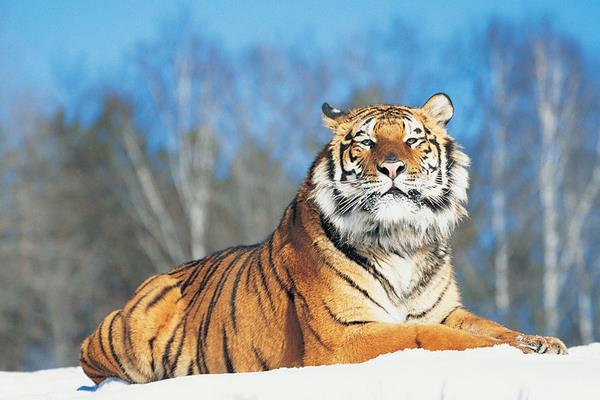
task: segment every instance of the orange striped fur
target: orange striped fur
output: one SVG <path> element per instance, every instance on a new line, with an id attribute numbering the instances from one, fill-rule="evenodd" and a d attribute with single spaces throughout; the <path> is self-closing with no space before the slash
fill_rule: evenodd
<path id="1" fill-rule="evenodd" d="M 478 348 L 507 343 L 526 352 L 566 353 L 565 345 L 556 338 L 523 335 L 463 310 L 451 263 L 448 237 L 457 222 L 465 215 L 468 160 L 444 128 L 454 112 L 447 95 L 435 95 L 421 108 L 380 105 L 343 112 L 323 104 L 324 120 L 335 136 L 317 157 L 306 178 L 272 235 L 260 244 L 226 249 L 145 280 L 122 309 L 112 312 L 82 344 L 80 361 L 84 371 L 96 383 L 113 376 L 127 381 L 141 383 L 190 374 L 259 371 L 283 367 L 361 362 L 385 353 L 416 347 L 433 350 Z"/>

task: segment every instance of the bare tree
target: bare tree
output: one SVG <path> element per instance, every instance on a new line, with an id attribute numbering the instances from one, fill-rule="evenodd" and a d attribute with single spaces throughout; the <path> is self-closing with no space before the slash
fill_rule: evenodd
<path id="1" fill-rule="evenodd" d="M 190 258 L 200 258 L 207 253 L 206 242 L 207 214 L 217 150 L 215 132 L 218 123 L 217 114 L 222 118 L 224 113 L 223 104 L 230 86 L 230 77 L 221 55 L 214 46 L 192 31 L 185 24 L 170 40 L 141 48 L 137 62 L 143 83 L 150 95 L 149 102 L 158 117 L 160 129 L 154 132 L 161 138 L 167 161 L 165 165 L 169 179 L 166 184 L 160 181 L 150 155 L 144 148 L 132 122 L 124 129 L 122 139 L 123 147 L 130 162 L 130 170 L 123 173 L 129 194 L 127 202 L 132 215 L 144 229 L 138 236 L 140 243 L 158 271 Z"/>
<path id="2" fill-rule="evenodd" d="M 593 274 L 589 274 L 585 258 L 585 247 L 589 243 L 584 236 L 584 225 L 594 206 L 594 202 L 600 193 L 600 139 L 598 139 L 596 147 L 596 159 L 590 178 L 582 192 L 573 190 L 567 192 L 565 201 L 566 205 L 566 247 L 562 254 L 560 266 L 565 270 L 573 268 L 576 276 L 576 280 L 578 284 L 577 293 L 578 319 L 579 331 L 583 343 L 591 343 L 594 339 L 593 327 L 594 323 L 592 293 L 592 286 Z"/>
<path id="3" fill-rule="evenodd" d="M 491 76 L 491 103 L 492 111 L 488 116 L 492 122 L 492 180 L 493 184 L 492 193 L 492 225 L 495 241 L 494 267 L 495 273 L 495 300 L 496 308 L 501 318 L 506 318 L 510 307 L 509 276 L 509 249 L 507 225 L 508 210 L 506 204 L 506 196 L 507 192 L 506 177 L 508 170 L 507 154 L 508 128 L 511 111 L 515 100 L 510 87 L 510 75 L 516 63 L 511 54 L 514 54 L 514 47 L 511 52 L 507 51 L 506 35 L 498 24 L 494 24 L 490 27 L 489 36 L 489 65 Z"/>
<path id="4" fill-rule="evenodd" d="M 546 330 L 548 334 L 556 335 L 559 327 L 559 297 L 565 280 L 568 267 L 574 265 L 574 259 L 582 256 L 578 247 L 570 248 L 572 237 L 566 237 L 561 241 L 561 226 L 559 218 L 563 215 L 570 219 L 568 234 L 576 234 L 580 227 L 578 219 L 586 216 L 589 210 L 587 205 L 583 205 L 584 209 L 579 209 L 573 214 L 563 214 L 562 196 L 568 163 L 574 152 L 574 140 L 570 132 L 577 132 L 577 124 L 581 78 L 564 44 L 551 31 L 544 31 L 543 35 L 533 38 L 531 48 L 533 59 L 533 75 L 535 94 L 535 103 L 540 133 L 540 154 L 538 179 L 543 219 L 543 228 L 542 232 L 544 261 L 543 280 L 544 291 L 543 295 Z M 596 193 L 597 188 L 590 188 L 591 202 Z"/>
<path id="5" fill-rule="evenodd" d="M 560 175 L 564 169 L 565 161 L 564 155 L 560 151 L 560 143 L 564 141 L 564 136 L 559 135 L 560 110 L 562 90 L 565 83 L 565 75 L 561 65 L 557 63 L 550 57 L 542 40 L 533 42 L 534 74 L 536 86 L 536 105 L 540 126 L 541 139 L 540 148 L 539 185 L 543 216 L 543 239 L 544 269 L 543 274 L 544 298 L 544 311 L 547 334 L 556 335 L 559 321 L 558 304 L 561 277 L 559 267 L 559 228 L 558 219 L 560 210 L 558 202 Z"/>

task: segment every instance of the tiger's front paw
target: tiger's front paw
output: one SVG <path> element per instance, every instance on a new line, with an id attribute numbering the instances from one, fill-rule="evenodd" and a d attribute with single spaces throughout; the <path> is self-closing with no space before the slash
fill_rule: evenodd
<path id="1" fill-rule="evenodd" d="M 552 354 L 568 354 L 567 349 L 564 343 L 559 338 L 533 335 L 518 335 L 509 344 L 520 349 L 525 353 Z"/>

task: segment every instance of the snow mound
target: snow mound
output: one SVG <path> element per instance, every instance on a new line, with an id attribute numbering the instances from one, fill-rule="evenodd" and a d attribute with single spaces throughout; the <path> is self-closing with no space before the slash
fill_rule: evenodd
<path id="1" fill-rule="evenodd" d="M 492 348 L 463 351 L 444 351 L 408 350 L 382 356 L 361 364 L 282 369 L 258 373 L 199 375 L 166 380 L 143 385 L 130 385 L 117 379 L 110 379 L 95 387 L 78 367 L 56 369 L 26 373 L 16 372 L 0 372 L 0 400 L 39 399 L 85 399 L 89 400 L 106 399 L 173 399 L 180 395 L 206 399 L 234 399 L 239 400 L 262 399 L 446 399 L 531 399 L 600 399 L 600 342 L 586 346 L 572 347 L 567 356 L 547 355 L 524 355 L 517 350 L 505 345 Z"/>

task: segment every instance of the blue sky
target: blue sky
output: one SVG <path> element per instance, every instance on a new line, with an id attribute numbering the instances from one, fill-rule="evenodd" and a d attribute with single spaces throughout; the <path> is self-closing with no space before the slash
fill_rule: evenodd
<path id="1" fill-rule="evenodd" d="M 202 25 L 208 34 L 216 38 L 226 48 L 235 51 L 256 43 L 302 45 L 303 39 L 309 37 L 319 46 L 332 46 L 355 35 L 367 34 L 370 29 L 391 23 L 396 17 L 406 20 L 423 29 L 429 37 L 445 40 L 484 23 L 491 15 L 498 15 L 521 21 L 550 17 L 556 26 L 578 40 L 588 54 L 596 58 L 600 53 L 600 1 L 570 1 L 567 6 L 560 0 L 539 0 L 521 1 L 509 0 L 488 2 L 473 0 L 439 1 L 298 1 L 202 1 L 112 0 L 95 1 L 39 0 L 0 0 L 0 71 L 12 89 L 31 89 L 51 91 L 56 88 L 58 79 L 71 69 L 83 70 L 91 78 L 118 65 L 138 41 L 152 37 L 166 18 L 175 16 L 182 10 L 188 10 L 194 21 Z"/>

